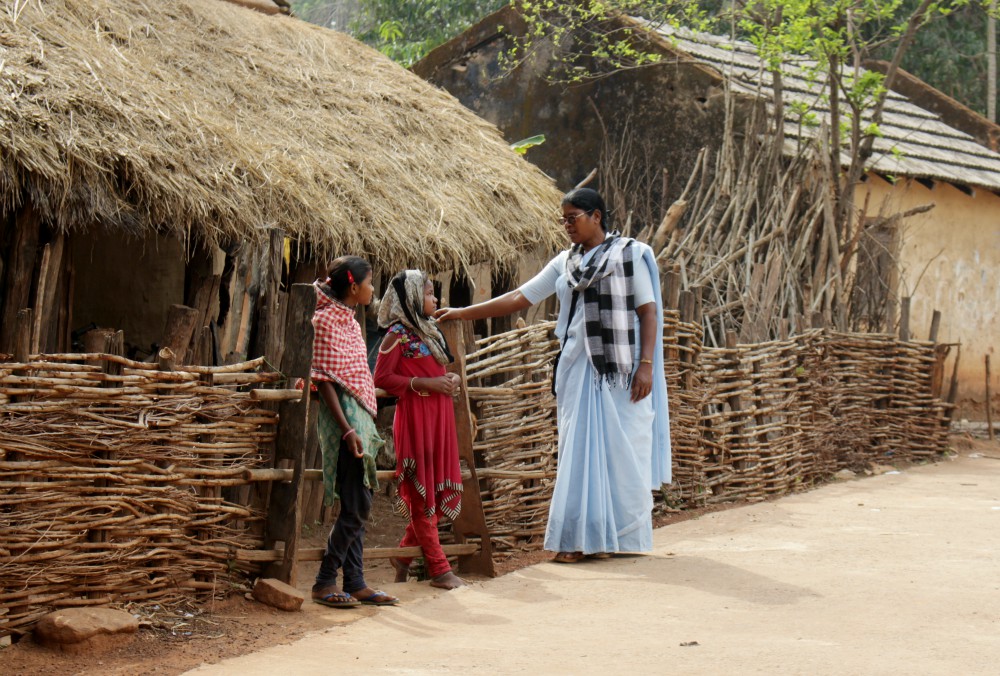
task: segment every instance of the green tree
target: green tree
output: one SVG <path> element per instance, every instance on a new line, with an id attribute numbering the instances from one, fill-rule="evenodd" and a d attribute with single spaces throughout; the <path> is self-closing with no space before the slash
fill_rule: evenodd
<path id="1" fill-rule="evenodd" d="M 434 48 L 461 33 L 477 21 L 508 3 L 501 0 L 292 0 L 293 11 L 306 20 L 346 31 L 363 42 L 378 49 L 404 66 L 412 65 Z M 341 17 L 340 21 L 333 20 L 336 15 Z"/>
<path id="2" fill-rule="evenodd" d="M 970 3 L 946 14 L 938 15 L 918 32 L 912 47 L 904 56 L 902 67 L 936 88 L 982 114 L 987 112 L 987 78 L 989 70 L 987 51 L 987 26 L 988 12 L 985 5 L 977 3 Z M 881 58 L 887 58 L 885 49 L 876 54 Z M 913 0 L 908 0 L 907 5 L 912 5 Z"/>

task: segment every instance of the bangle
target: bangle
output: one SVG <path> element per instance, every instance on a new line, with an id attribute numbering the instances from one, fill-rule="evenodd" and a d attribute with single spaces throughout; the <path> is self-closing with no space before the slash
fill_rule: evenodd
<path id="1" fill-rule="evenodd" d="M 649 359 L 640 359 L 640 364 L 648 364 L 652 365 L 653 364 L 653 360 Z"/>
<path id="2" fill-rule="evenodd" d="M 346 438 L 352 434 L 356 434 L 355 428 L 351 428 L 342 436 L 342 440 L 346 440 Z"/>
<path id="3" fill-rule="evenodd" d="M 410 389 L 414 391 L 418 396 L 425 397 L 429 396 L 429 393 L 427 392 L 416 390 L 414 386 L 414 381 L 416 380 L 416 376 L 410 379 Z"/>

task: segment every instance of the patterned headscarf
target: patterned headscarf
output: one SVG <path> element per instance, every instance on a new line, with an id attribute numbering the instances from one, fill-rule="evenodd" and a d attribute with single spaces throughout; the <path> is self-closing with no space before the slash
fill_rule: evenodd
<path id="1" fill-rule="evenodd" d="M 380 303 L 378 317 L 379 327 L 386 328 L 395 323 L 400 323 L 417 333 L 440 364 L 447 364 L 454 361 L 440 328 L 434 319 L 423 314 L 424 285 L 428 280 L 427 274 L 419 270 L 404 270 L 394 277 L 388 287 Z"/>

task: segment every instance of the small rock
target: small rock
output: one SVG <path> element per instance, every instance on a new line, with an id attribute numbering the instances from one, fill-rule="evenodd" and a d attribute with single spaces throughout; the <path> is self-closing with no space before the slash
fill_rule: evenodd
<path id="1" fill-rule="evenodd" d="M 834 478 L 840 480 L 848 480 L 856 478 L 856 473 L 848 469 L 842 469 L 834 474 Z"/>
<path id="2" fill-rule="evenodd" d="M 139 621 L 129 613 L 109 608 L 68 608 L 56 611 L 45 616 L 39 621 L 34 630 L 34 635 L 39 643 L 73 653 L 91 653 L 117 648 L 130 642 L 138 629 Z"/>
<path id="3" fill-rule="evenodd" d="M 890 465 L 876 464 L 872 467 L 873 474 L 880 475 L 888 473 L 898 473 L 894 467 Z"/>
<path id="4" fill-rule="evenodd" d="M 257 601 L 284 611 L 296 611 L 301 609 L 305 596 L 301 591 L 285 583 L 273 578 L 259 578 L 256 582 L 253 589 L 253 596 Z"/>

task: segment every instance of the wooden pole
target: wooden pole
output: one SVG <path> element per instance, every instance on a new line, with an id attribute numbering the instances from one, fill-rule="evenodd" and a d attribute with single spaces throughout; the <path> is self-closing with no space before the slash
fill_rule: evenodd
<path id="1" fill-rule="evenodd" d="M 911 297 L 905 297 L 901 299 L 899 326 L 899 339 L 903 342 L 910 342 L 910 311 Z"/>
<path id="2" fill-rule="evenodd" d="M 946 402 L 950 405 L 947 416 L 949 426 L 954 417 L 955 405 L 957 397 L 958 383 L 958 375 L 961 352 L 961 343 L 956 348 L 956 355 L 947 398 Z"/>
<path id="3" fill-rule="evenodd" d="M 29 361 L 30 357 L 31 338 L 33 319 L 33 312 L 31 308 L 26 308 L 19 310 L 16 316 L 14 335 L 14 361 L 20 363 L 25 363 Z"/>
<path id="4" fill-rule="evenodd" d="M 302 523 L 302 511 L 301 496 L 303 491 L 305 452 L 311 421 L 309 416 L 310 402 L 310 372 L 313 350 L 313 331 L 311 320 L 316 303 L 315 289 L 309 284 L 294 284 L 291 291 L 286 325 L 284 329 L 284 350 L 280 370 L 293 382 L 300 377 L 304 384 L 301 399 L 280 402 L 278 410 L 280 423 L 275 444 L 275 467 L 280 463 L 291 464 L 294 476 L 290 482 L 272 484 L 268 502 L 265 530 L 265 548 L 273 549 L 278 541 L 284 541 L 283 558 L 269 566 L 265 574 L 270 577 L 274 577 L 294 586 L 296 582 L 297 549 Z"/>
<path id="5" fill-rule="evenodd" d="M 938 341 L 938 335 L 939 333 L 942 315 L 939 310 L 933 310 L 932 319 L 929 335 L 929 341 L 935 343 Z"/>
<path id="6" fill-rule="evenodd" d="M 985 356 L 985 393 L 986 399 L 985 403 L 988 433 L 988 437 L 991 441 L 995 439 L 992 418 L 992 410 L 991 387 L 990 380 L 991 380 L 990 357 L 987 353 Z"/>
<path id="7" fill-rule="evenodd" d="M 261 285 L 257 310 L 255 338 L 251 351 L 252 357 L 265 356 L 270 364 L 275 365 L 281 363 L 280 353 L 281 347 L 281 328 L 280 324 L 281 304 L 279 294 L 282 269 L 282 259 L 284 236 L 283 231 L 275 229 L 270 232 L 264 267 L 261 273 Z"/>
<path id="8" fill-rule="evenodd" d="M 5 275 L 0 322 L 0 352 L 7 353 L 13 352 L 18 329 L 18 314 L 22 309 L 35 306 L 31 300 L 31 289 L 34 275 L 40 228 L 40 220 L 29 201 L 14 218 L 14 231 L 10 248 L 6 256 Z"/>
<path id="9" fill-rule="evenodd" d="M 171 305 L 169 309 L 160 346 L 169 348 L 176 356 L 177 364 L 189 364 L 190 347 L 199 319 L 197 310 L 183 305 Z"/>
<path id="10" fill-rule="evenodd" d="M 449 367 L 449 371 L 458 374 L 461 378 L 459 395 L 455 398 L 455 417 L 460 459 L 469 471 L 469 477 L 463 479 L 462 510 L 453 523 L 455 538 L 460 545 L 470 536 L 479 538 L 479 548 L 475 553 L 459 557 L 459 571 L 475 573 L 492 577 L 496 574 L 492 556 L 492 546 L 481 497 L 481 491 L 473 448 L 474 435 L 468 393 L 468 383 L 465 367 L 465 344 L 463 339 L 464 329 L 461 322 L 446 322 L 441 327 L 455 360 Z"/>

